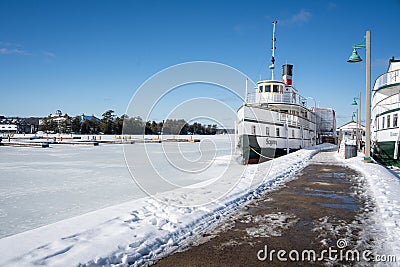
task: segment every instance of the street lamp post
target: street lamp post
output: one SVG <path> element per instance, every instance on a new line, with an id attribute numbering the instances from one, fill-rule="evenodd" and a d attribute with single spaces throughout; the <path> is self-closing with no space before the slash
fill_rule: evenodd
<path id="1" fill-rule="evenodd" d="M 362 61 L 362 60 L 357 53 L 356 49 L 365 48 L 366 50 L 366 127 L 365 150 L 365 154 L 364 161 L 371 162 L 370 152 L 371 148 L 370 137 L 371 109 L 370 82 L 371 69 L 370 54 L 370 31 L 367 29 L 365 39 L 365 44 L 361 44 L 353 45 L 353 52 L 348 61 L 349 62 L 358 62 Z"/>
<path id="2" fill-rule="evenodd" d="M 357 134 L 356 136 L 357 148 L 360 152 L 361 148 L 362 139 L 362 135 L 361 120 L 362 122 L 361 115 L 361 92 L 359 92 L 359 96 L 353 98 L 353 102 L 352 105 L 358 105 L 357 114 Z M 357 102 L 358 99 L 358 104 Z"/>

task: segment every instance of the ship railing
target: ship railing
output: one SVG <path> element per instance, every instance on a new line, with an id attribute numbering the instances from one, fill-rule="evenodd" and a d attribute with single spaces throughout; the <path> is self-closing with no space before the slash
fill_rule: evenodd
<path id="1" fill-rule="evenodd" d="M 394 70 L 389 72 L 388 72 L 381 75 L 375 80 L 375 82 L 373 90 L 377 90 L 383 87 L 389 86 L 389 85 L 393 84 L 400 83 L 400 70 Z"/>
<path id="2" fill-rule="evenodd" d="M 307 107 L 307 98 L 304 97 L 296 93 L 267 93 L 251 92 L 253 93 L 248 93 L 245 102 L 251 104 L 275 103 L 283 103 L 296 104 L 300 105 L 304 107 Z"/>
<path id="3" fill-rule="evenodd" d="M 396 93 L 398 94 L 394 94 L 383 99 L 374 104 L 373 108 L 372 108 L 373 110 L 376 109 L 378 113 L 382 112 L 396 108 L 400 107 L 400 93 Z"/>
<path id="4" fill-rule="evenodd" d="M 296 119 L 294 119 L 298 117 L 290 114 L 280 113 L 279 116 L 279 121 L 285 123 L 286 123 L 290 126 L 293 126 L 300 127 L 300 122 Z"/>

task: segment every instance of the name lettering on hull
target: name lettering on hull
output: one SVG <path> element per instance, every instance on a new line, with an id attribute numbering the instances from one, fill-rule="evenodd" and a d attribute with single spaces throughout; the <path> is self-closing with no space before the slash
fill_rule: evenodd
<path id="1" fill-rule="evenodd" d="M 267 138 L 265 143 L 267 144 L 265 145 L 271 146 L 275 145 L 276 146 L 277 145 L 277 141 L 275 140 L 270 140 Z"/>

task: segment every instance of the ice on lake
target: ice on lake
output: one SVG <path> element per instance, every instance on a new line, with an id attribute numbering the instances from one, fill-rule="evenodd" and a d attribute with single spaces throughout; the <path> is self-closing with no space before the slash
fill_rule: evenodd
<path id="1" fill-rule="evenodd" d="M 108 145 L 93 146 L 53 145 L 49 148 L 5 147 L 0 147 L 0 238 L 35 228 L 102 208 L 118 204 L 127 201 L 144 197 L 149 188 L 140 188 L 136 182 L 151 181 L 143 186 L 151 186 L 152 193 L 168 190 L 183 186 L 188 186 L 214 178 L 225 172 L 227 165 L 222 159 L 231 155 L 233 140 L 227 136 L 216 136 L 212 137 L 202 137 L 202 143 L 170 143 L 154 144 Z M 160 186 L 159 181 L 152 179 L 152 175 L 162 173 L 162 180 L 172 187 Z"/>

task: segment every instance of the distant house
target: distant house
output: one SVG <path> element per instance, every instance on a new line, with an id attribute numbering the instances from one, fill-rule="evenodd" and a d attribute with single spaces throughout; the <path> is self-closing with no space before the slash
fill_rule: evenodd
<path id="1" fill-rule="evenodd" d="M 18 131 L 18 126 L 14 124 L 0 124 L 0 133 L 17 133 Z"/>
<path id="2" fill-rule="evenodd" d="M 39 120 L 39 126 L 43 128 L 44 127 L 46 127 L 46 124 L 51 123 L 55 123 L 56 127 L 49 131 L 64 132 L 70 132 L 70 125 L 66 122 L 72 118 L 67 114 L 64 114 L 60 111 L 62 110 L 58 110 L 54 113 L 56 114 L 51 114 L 48 116 Z"/>
<path id="3" fill-rule="evenodd" d="M 0 133 L 35 133 L 38 129 L 39 118 L 28 118 L 8 117 L 0 116 Z"/>

